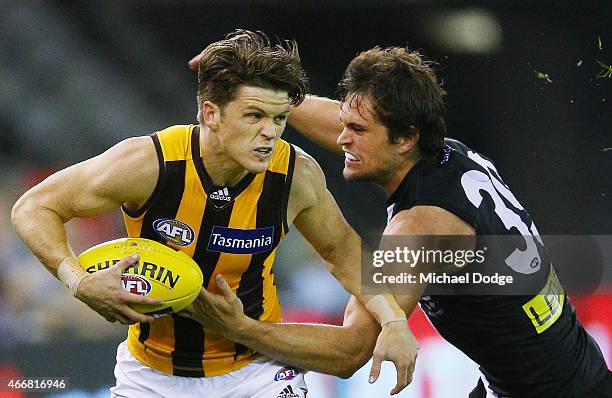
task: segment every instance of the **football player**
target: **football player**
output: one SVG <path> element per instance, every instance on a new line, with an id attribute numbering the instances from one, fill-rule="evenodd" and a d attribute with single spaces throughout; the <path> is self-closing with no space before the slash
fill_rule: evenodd
<path id="1" fill-rule="evenodd" d="M 350 62 L 340 83 L 341 102 L 312 96 L 291 110 L 289 122 L 305 136 L 331 150 L 343 153 L 345 158 L 343 174 L 348 181 L 373 181 L 388 193 L 387 209 L 388 221 L 384 236 L 517 236 L 512 247 L 501 247 L 509 242 L 501 238 L 491 241 L 504 256 L 486 262 L 487 271 L 511 276 L 532 294 L 508 294 L 496 287 L 488 294 L 473 294 L 473 285 L 454 287 L 454 294 L 428 294 L 397 297 L 403 308 L 410 312 L 418 303 L 441 335 L 480 365 L 482 375 L 470 397 L 612 397 L 612 376 L 597 345 L 580 324 L 546 254 L 533 220 L 505 183 L 492 160 L 456 140 L 446 138 L 444 91 L 428 61 L 418 53 L 400 47 L 380 48 L 376 47 L 360 54 Z M 222 277 L 217 277 L 222 296 L 202 292 L 190 310 L 199 321 L 237 341 L 269 356 L 300 367 L 338 375 L 349 375 L 365 363 L 378 329 L 355 299 L 349 302 L 342 327 L 257 322 L 243 315 L 240 302 L 226 285 Z"/>
<path id="2" fill-rule="evenodd" d="M 298 105 L 305 97 L 306 81 L 295 42 L 271 43 L 263 33 L 238 31 L 208 46 L 200 57 L 198 77 L 198 124 L 173 126 L 148 136 L 127 139 L 100 155 L 56 173 L 24 194 L 13 207 L 12 222 L 18 234 L 51 273 L 63 281 L 75 296 L 110 321 L 131 324 L 127 341 L 119 345 L 115 373 L 118 384 L 110 390 L 114 397 L 276 397 L 284 391 L 287 397 L 304 397 L 307 391 L 301 371 L 284 378 L 280 385 L 275 378 L 284 365 L 266 359 L 249 349 L 208 330 L 192 319 L 175 314 L 157 319 L 131 310 L 129 303 L 154 303 L 158 301 L 124 292 L 120 287 L 120 273 L 138 260 L 130 256 L 109 269 L 90 274 L 81 269 L 67 242 L 64 224 L 73 218 L 94 216 L 121 208 L 129 236 L 158 240 L 188 254 L 199 264 L 204 276 L 204 288 L 216 292 L 215 275 L 222 273 L 244 305 L 244 315 L 261 321 L 278 322 L 282 318 L 272 271 L 276 248 L 292 223 L 322 256 L 334 276 L 360 300 L 382 329 L 375 351 L 376 366 L 385 358 L 395 362 L 399 378 L 393 392 L 399 392 L 408 382 L 408 374 L 418 347 L 406 324 L 405 314 L 391 295 L 360 295 L 361 240 L 345 220 L 326 187 L 324 175 L 316 162 L 300 149 L 280 139 L 291 105 Z M 174 234 L 163 225 L 168 222 L 187 233 Z"/>

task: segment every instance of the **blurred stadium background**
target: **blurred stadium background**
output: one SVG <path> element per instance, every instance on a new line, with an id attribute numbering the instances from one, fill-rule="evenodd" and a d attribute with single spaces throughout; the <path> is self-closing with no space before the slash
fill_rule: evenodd
<path id="1" fill-rule="evenodd" d="M 194 122 L 196 79 L 185 62 L 212 41 L 237 28 L 260 29 L 283 38 L 295 38 L 299 42 L 304 66 L 310 76 L 312 92 L 331 97 L 347 63 L 357 52 L 378 45 L 404 45 L 421 50 L 440 64 L 439 73 L 448 91 L 448 133 L 493 158 L 516 195 L 531 212 L 542 234 L 612 235 L 611 177 L 612 163 L 612 81 L 600 63 L 612 64 L 612 11 L 605 1 L 530 1 L 338 0 L 334 1 L 226 0 L 203 1 L 185 0 L 62 1 L 0 0 L 0 359 L 0 376 L 70 377 L 72 391 L 52 397 L 108 396 L 107 387 L 112 384 L 115 347 L 124 338 L 125 328 L 108 323 L 68 295 L 66 290 L 43 269 L 16 237 L 10 225 L 10 208 L 20 194 L 55 170 L 93 156 L 126 137 L 147 134 L 170 125 Z M 275 268 L 286 320 L 340 323 L 347 296 L 326 272 L 303 239 L 293 232 L 281 248 Z M 476 383 L 477 369 L 469 359 L 439 338 L 419 312 L 410 320 L 422 343 L 413 384 L 400 396 L 448 398 L 464 396 Z M 288 128 L 284 137 L 316 156 L 326 173 L 329 186 L 351 224 L 362 234 L 380 234 L 385 223 L 384 195 L 369 184 L 347 184 L 341 177 L 342 159 L 321 150 Z M 394 372 L 390 365 L 375 386 L 366 385 L 368 367 L 347 381 L 310 373 L 308 377 L 313 397 L 384 397 L 394 384 Z M 610 367 L 612 363 L 612 298 L 608 294 L 574 298 L 578 316 L 600 344 Z M 69 223 L 70 241 L 77 252 L 97 243 L 125 235 L 119 213 L 91 220 L 77 220 Z M 0 392 L 0 396 L 28 396 Z"/>

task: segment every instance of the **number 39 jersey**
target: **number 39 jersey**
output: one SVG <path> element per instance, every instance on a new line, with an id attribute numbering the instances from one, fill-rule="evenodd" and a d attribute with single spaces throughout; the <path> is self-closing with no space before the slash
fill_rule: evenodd
<path id="1" fill-rule="evenodd" d="M 504 242 L 494 249 L 497 254 L 485 263 L 488 272 L 497 271 L 504 275 L 511 275 L 515 282 L 533 293 L 529 295 L 509 294 L 503 291 L 477 295 L 458 288 L 454 294 L 424 295 L 419 304 L 439 333 L 478 364 L 492 391 L 503 397 L 560 396 L 579 396 L 606 375 L 607 368 L 598 347 L 576 319 L 575 314 L 558 281 L 536 227 L 530 216 L 503 181 L 492 161 L 456 140 L 446 139 L 442 153 L 438 156 L 422 159 L 411 169 L 387 203 L 389 220 L 401 211 L 420 205 L 437 206 L 455 214 L 473 227 L 478 237 L 485 236 L 492 237 L 487 243 Z M 513 247 L 508 247 L 508 242 L 515 242 Z M 463 272 L 469 272 L 470 264 Z"/>

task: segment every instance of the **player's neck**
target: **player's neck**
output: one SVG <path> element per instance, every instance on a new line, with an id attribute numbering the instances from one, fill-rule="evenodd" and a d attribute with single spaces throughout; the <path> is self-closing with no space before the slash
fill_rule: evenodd
<path id="1" fill-rule="evenodd" d="M 207 172 L 215 186 L 224 187 L 231 187 L 236 185 L 248 174 L 248 170 L 230 158 L 219 143 L 215 139 L 214 135 L 209 132 L 206 127 L 201 126 L 200 143 L 200 153 Z"/>
<path id="2" fill-rule="evenodd" d="M 401 162 L 395 170 L 385 182 L 379 184 L 383 189 L 389 197 L 397 189 L 405 177 L 418 161 L 420 159 L 410 157 L 405 159 L 405 161 Z"/>

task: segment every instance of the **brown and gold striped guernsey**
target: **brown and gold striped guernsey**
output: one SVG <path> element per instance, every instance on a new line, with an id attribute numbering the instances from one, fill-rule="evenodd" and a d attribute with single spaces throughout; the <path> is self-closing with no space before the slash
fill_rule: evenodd
<path id="1" fill-rule="evenodd" d="M 214 186 L 200 155 L 199 126 L 179 124 L 152 135 L 160 165 L 159 179 L 154 192 L 148 202 L 136 214 L 123 209 L 125 225 L 129 236 L 155 240 L 186 253 L 198 263 L 204 275 L 204 285 L 210 292 L 217 292 L 213 277 L 221 272 L 243 303 L 245 314 L 260 321 L 281 322 L 281 309 L 278 299 L 272 269 L 276 247 L 288 230 L 286 217 L 289 194 L 295 161 L 295 149 L 285 141 L 279 139 L 267 171 L 257 175 L 249 174 L 234 187 L 220 187 Z M 251 362 L 256 354 L 245 347 L 234 343 L 213 332 L 205 332 L 201 325 L 189 319 L 172 314 L 160 318 L 149 324 L 145 323 L 130 326 L 128 334 L 128 347 L 136 358 L 150 367 L 169 374 L 192 377 L 208 377 L 227 373 L 238 369 Z"/>

